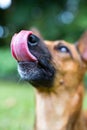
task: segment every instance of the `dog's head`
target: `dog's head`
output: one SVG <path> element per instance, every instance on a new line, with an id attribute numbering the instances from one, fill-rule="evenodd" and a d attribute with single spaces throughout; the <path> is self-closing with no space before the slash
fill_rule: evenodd
<path id="1" fill-rule="evenodd" d="M 40 37 L 39 33 L 37 33 L 30 31 L 24 31 L 24 30 L 14 35 L 11 42 L 11 49 L 13 57 L 18 61 L 18 71 L 22 79 L 29 81 L 32 84 L 36 87 L 39 88 L 52 89 L 55 87 L 59 87 L 69 89 L 73 89 L 75 88 L 82 82 L 83 76 L 86 70 L 87 54 L 87 32 L 84 34 L 76 44 L 71 44 L 67 42 L 62 40 L 50 41 L 45 41 Z"/>

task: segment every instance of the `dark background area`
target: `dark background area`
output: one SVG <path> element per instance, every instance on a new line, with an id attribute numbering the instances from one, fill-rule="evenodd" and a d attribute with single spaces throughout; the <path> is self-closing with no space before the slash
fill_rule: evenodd
<path id="1" fill-rule="evenodd" d="M 45 38 L 46 39 L 53 39 L 51 40 L 58 39 L 64 39 L 69 41 L 72 42 L 76 41 L 85 30 L 86 30 L 87 26 L 87 1 L 85 0 L 57 0 L 53 1 L 47 0 L 49 1 L 39 0 L 31 0 L 33 1 L 27 0 L 12 0 L 12 1 L 11 5 L 7 8 L 3 9 L 4 8 L 0 8 L 0 46 L 4 46 L 7 45 L 7 47 L 10 43 L 11 37 L 14 33 L 19 31 L 23 29 L 28 29 L 33 26 L 38 28 L 42 34 Z M 3 35 L 2 32 L 2 28 L 3 30 Z"/>

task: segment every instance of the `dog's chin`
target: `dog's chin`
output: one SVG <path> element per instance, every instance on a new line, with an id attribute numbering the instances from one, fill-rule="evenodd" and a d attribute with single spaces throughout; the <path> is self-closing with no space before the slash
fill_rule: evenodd
<path id="1" fill-rule="evenodd" d="M 32 84 L 33 86 L 38 87 L 51 87 L 53 83 L 54 75 L 54 68 L 49 64 L 47 65 L 47 69 L 45 65 L 45 67 L 41 65 L 37 62 L 18 62 L 18 70 L 19 74 L 23 80 L 25 80 Z"/>

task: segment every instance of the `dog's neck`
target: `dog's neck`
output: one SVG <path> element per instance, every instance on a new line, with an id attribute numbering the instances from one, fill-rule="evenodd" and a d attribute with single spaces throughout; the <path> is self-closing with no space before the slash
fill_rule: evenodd
<path id="1" fill-rule="evenodd" d="M 85 130 L 86 129 L 83 129 L 83 125 L 81 120 L 81 104 L 82 106 L 81 102 L 79 105 L 79 101 L 80 103 L 82 99 L 80 99 L 79 95 L 75 94 L 77 95 L 70 94 L 66 92 L 64 92 L 60 95 L 59 93 L 51 92 L 47 93 L 36 91 L 36 119 L 35 130 L 78 130 L 75 128 L 81 129 L 82 126 L 82 129 L 83 130 Z M 79 118 L 78 116 L 79 114 Z"/>

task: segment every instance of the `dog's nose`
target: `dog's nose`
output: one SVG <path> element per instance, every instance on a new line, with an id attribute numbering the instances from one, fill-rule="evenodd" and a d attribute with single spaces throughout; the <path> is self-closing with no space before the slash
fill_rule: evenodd
<path id="1" fill-rule="evenodd" d="M 28 45 L 32 46 L 36 46 L 38 44 L 39 38 L 33 34 L 32 34 L 28 36 Z"/>
<path id="2" fill-rule="evenodd" d="M 37 61 L 36 57 L 31 53 L 28 47 L 28 42 L 27 44 L 28 36 L 29 38 L 31 34 L 32 36 L 32 32 L 31 31 L 24 30 L 20 31 L 20 32 L 15 34 L 12 38 L 11 43 L 11 51 L 14 58 L 18 61 Z M 33 39 L 35 38 L 30 38 L 30 41 L 35 43 L 37 41 Z"/>

